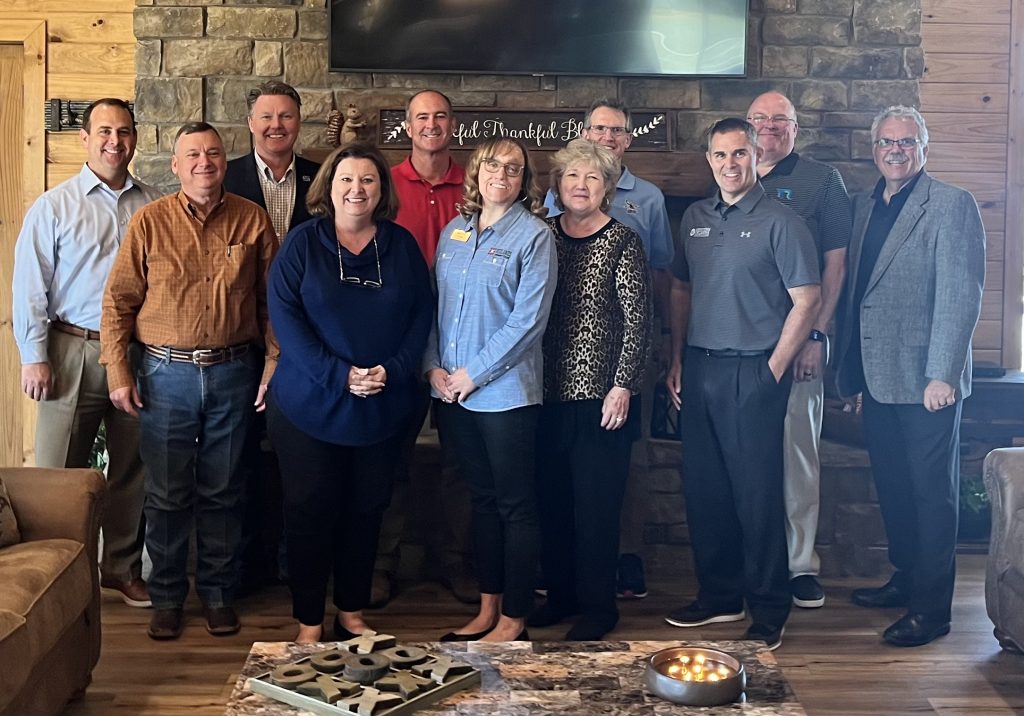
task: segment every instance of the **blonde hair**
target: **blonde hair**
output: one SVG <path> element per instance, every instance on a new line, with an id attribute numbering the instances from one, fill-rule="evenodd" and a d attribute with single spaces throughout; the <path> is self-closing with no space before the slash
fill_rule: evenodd
<path id="1" fill-rule="evenodd" d="M 543 195 L 536 177 L 536 172 L 525 145 L 517 139 L 504 137 L 494 137 L 486 140 L 478 145 L 470 157 L 466 167 L 462 201 L 459 207 L 460 214 L 468 220 L 482 209 L 482 199 L 479 188 L 478 177 L 481 165 L 486 160 L 492 158 L 502 150 L 512 147 L 518 148 L 523 156 L 524 170 L 521 176 L 521 189 L 516 201 L 521 204 L 530 212 L 542 218 L 546 215 L 547 211 L 543 204 Z"/>
<path id="2" fill-rule="evenodd" d="M 561 210 L 565 209 L 559 193 L 559 185 L 567 169 L 574 164 L 583 164 L 596 167 L 604 179 L 605 191 L 600 210 L 605 212 L 610 207 L 617 188 L 617 184 L 621 171 L 620 162 L 613 152 L 606 147 L 582 138 L 570 141 L 566 146 L 555 153 L 551 160 L 550 179 L 550 186 L 555 205 Z"/>

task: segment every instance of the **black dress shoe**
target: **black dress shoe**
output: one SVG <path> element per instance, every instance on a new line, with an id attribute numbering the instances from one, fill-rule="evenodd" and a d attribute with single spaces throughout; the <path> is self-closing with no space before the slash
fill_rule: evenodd
<path id="1" fill-rule="evenodd" d="M 853 590 L 851 597 L 853 603 L 865 607 L 873 608 L 904 607 L 908 606 L 910 597 L 909 589 L 905 586 L 907 579 L 897 572 L 885 585 L 875 588 L 863 588 Z"/>
<path id="2" fill-rule="evenodd" d="M 439 641 L 444 642 L 463 642 L 476 641 L 487 635 L 494 628 L 492 627 L 488 629 L 480 632 L 466 634 L 462 634 L 454 632 L 449 632 L 441 636 Z"/>
<path id="3" fill-rule="evenodd" d="M 573 627 L 569 629 L 565 637 L 566 641 L 602 641 L 606 634 L 614 629 L 618 620 L 617 615 L 611 615 L 603 613 L 595 613 L 593 614 L 585 614 L 578 619 Z"/>
<path id="4" fill-rule="evenodd" d="M 352 632 L 344 628 L 340 621 L 339 617 L 336 614 L 333 624 L 333 631 L 337 641 L 346 641 L 362 636 Z"/>
<path id="5" fill-rule="evenodd" d="M 545 627 L 557 624 L 578 613 L 578 609 L 571 607 L 559 607 L 553 604 L 549 601 L 535 610 L 527 617 L 526 624 L 532 627 Z"/>
<path id="6" fill-rule="evenodd" d="M 939 637 L 948 634 L 950 630 L 950 622 L 944 620 L 931 618 L 921 614 L 907 614 L 892 625 L 884 632 L 883 639 L 894 646 L 908 647 L 921 646 L 929 643 Z"/>

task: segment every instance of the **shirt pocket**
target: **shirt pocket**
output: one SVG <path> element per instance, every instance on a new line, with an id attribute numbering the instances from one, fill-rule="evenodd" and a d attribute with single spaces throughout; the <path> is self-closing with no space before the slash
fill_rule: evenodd
<path id="1" fill-rule="evenodd" d="M 451 250 L 444 250 L 436 257 L 435 273 L 441 279 L 445 280 L 456 277 L 460 271 L 462 271 L 467 263 L 467 257 L 464 253 Z"/>
<path id="2" fill-rule="evenodd" d="M 254 247 L 244 244 L 228 245 L 221 265 L 221 277 L 222 283 L 229 292 L 251 291 L 255 287 L 256 265 L 256 251 Z"/>
<path id="3" fill-rule="evenodd" d="M 509 261 L 509 257 L 497 255 L 486 255 L 481 262 L 477 274 L 478 282 L 488 286 L 496 287 L 501 285 Z"/>

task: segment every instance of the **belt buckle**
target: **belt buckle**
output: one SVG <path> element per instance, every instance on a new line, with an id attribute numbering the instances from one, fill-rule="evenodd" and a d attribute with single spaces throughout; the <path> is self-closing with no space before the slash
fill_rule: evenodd
<path id="1" fill-rule="evenodd" d="M 212 357 L 212 351 L 204 349 L 198 349 L 191 352 L 191 360 L 193 364 L 201 367 L 209 364 L 206 360 Z"/>

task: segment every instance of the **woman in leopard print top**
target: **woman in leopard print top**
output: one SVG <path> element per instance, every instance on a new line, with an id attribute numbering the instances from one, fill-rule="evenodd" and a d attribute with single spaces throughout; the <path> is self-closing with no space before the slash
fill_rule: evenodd
<path id="1" fill-rule="evenodd" d="M 538 496 L 542 533 L 542 564 L 548 590 L 548 603 L 533 614 L 528 624 L 541 626 L 558 623 L 570 615 L 580 615 L 565 637 L 571 640 L 599 640 L 618 623 L 615 590 L 620 513 L 633 440 L 640 434 L 638 398 L 651 337 L 651 282 L 640 238 L 633 230 L 606 214 L 620 173 L 620 163 L 608 149 L 580 138 L 554 155 L 551 176 L 552 191 L 562 214 L 547 220 L 555 234 L 558 257 L 558 281 L 544 344 L 544 400 L 538 434 Z"/>

